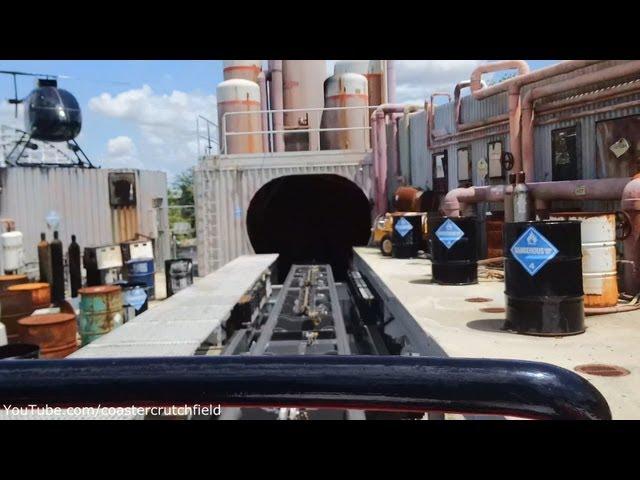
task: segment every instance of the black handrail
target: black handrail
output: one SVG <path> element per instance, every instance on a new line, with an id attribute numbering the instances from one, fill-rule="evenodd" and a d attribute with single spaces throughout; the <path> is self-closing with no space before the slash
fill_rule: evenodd
<path id="1" fill-rule="evenodd" d="M 423 412 L 428 411 L 505 415 L 542 419 L 611 419 L 610 409 L 602 394 L 586 380 L 571 371 L 545 363 L 505 360 L 389 356 L 294 356 L 288 357 L 250 356 L 192 357 L 38 360 L 0 361 L 0 404 L 22 407 L 31 405 L 56 407 L 87 406 L 154 406 L 210 404 L 245 407 L 290 407 Z"/>

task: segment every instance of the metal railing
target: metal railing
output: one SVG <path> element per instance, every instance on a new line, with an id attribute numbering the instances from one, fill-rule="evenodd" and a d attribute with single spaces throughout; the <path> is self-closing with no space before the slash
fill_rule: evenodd
<path id="1" fill-rule="evenodd" d="M 217 137 L 219 128 L 217 124 L 202 115 L 198 115 L 196 118 L 197 142 L 198 155 L 203 157 L 203 153 L 201 149 L 201 141 L 204 141 L 205 149 L 204 155 L 212 155 L 214 148 L 214 144 L 219 150 L 219 144 Z M 204 132 L 200 129 L 204 126 Z M 212 129 L 216 132 L 212 134 Z"/>
<path id="2" fill-rule="evenodd" d="M 222 117 L 222 127 L 223 149 L 221 153 L 228 153 L 228 144 L 227 140 L 229 136 L 269 135 L 271 139 L 271 145 L 275 144 L 273 138 L 275 134 L 300 133 L 315 133 L 335 131 L 347 131 L 362 130 L 364 139 L 366 144 L 368 133 L 371 129 L 369 125 L 358 127 L 313 128 L 301 126 L 301 129 L 292 129 L 276 130 L 274 127 L 267 130 L 254 131 L 232 132 L 227 132 L 227 118 L 231 116 L 248 115 L 256 115 L 280 113 L 309 112 L 318 112 L 352 110 L 375 110 L 379 106 L 355 106 L 351 107 L 322 107 L 291 109 L 265 110 L 251 111 L 225 112 Z"/>
<path id="3" fill-rule="evenodd" d="M 87 407 L 100 405 L 116 407 L 220 404 L 225 407 L 293 407 L 308 408 L 504 415 L 537 419 L 563 419 L 582 420 L 611 419 L 611 411 L 604 397 L 592 384 L 574 372 L 547 363 L 509 360 L 421 357 L 405 356 L 206 356 L 155 358 L 121 358 L 42 360 L 0 360 L 0 402 L 17 407 Z"/>

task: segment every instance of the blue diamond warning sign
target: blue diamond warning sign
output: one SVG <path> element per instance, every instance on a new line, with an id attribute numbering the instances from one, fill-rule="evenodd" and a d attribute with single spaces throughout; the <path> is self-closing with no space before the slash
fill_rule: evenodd
<path id="1" fill-rule="evenodd" d="M 510 250 L 514 257 L 531 276 L 535 275 L 544 265 L 556 256 L 559 251 L 555 246 L 533 227 L 529 227 L 514 243 Z"/>
<path id="2" fill-rule="evenodd" d="M 409 221 L 408 221 L 403 217 L 402 217 L 396 222 L 395 229 L 402 237 L 405 237 L 413 228 L 413 227 Z"/>
<path id="3" fill-rule="evenodd" d="M 464 232 L 452 221 L 448 219 L 436 230 L 435 234 L 440 241 L 445 245 L 447 249 L 450 249 L 458 240 L 464 236 Z"/>

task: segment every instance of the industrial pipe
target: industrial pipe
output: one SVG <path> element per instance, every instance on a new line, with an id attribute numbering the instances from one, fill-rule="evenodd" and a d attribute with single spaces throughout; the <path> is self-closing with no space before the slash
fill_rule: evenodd
<path id="1" fill-rule="evenodd" d="M 534 102 L 539 99 L 599 83 L 640 73 L 640 61 L 632 61 L 563 81 L 531 89 L 525 95 L 522 101 L 522 163 L 526 178 L 534 179 L 534 111 Z"/>
<path id="2" fill-rule="evenodd" d="M 153 406 L 214 405 L 242 407 L 285 407 L 419 412 L 432 411 L 459 413 L 505 415 L 538 419 L 611 419 L 611 411 L 603 395 L 589 382 L 574 372 L 546 363 L 510 360 L 389 356 L 326 356 L 204 356 L 157 358 L 123 358 L 44 360 L 6 360 L 0 362 L 0 398 L 5 405 L 33 408 L 40 407 L 103 406 L 138 407 Z"/>
<path id="3" fill-rule="evenodd" d="M 284 129 L 284 116 L 282 110 L 284 109 L 283 96 L 283 85 L 282 60 L 269 60 L 269 69 L 271 73 L 271 109 L 276 111 L 273 114 L 273 123 L 275 132 L 275 152 L 284 152 L 285 150 L 284 137 L 282 132 Z"/>
<path id="4" fill-rule="evenodd" d="M 376 117 L 375 126 L 376 124 L 376 140 L 375 149 L 377 152 L 378 171 L 376 177 L 377 182 L 376 195 L 377 214 L 382 214 L 386 212 L 387 200 L 387 170 L 388 168 L 387 153 L 386 118 L 385 111 L 378 109 L 373 113 Z"/>
<path id="5" fill-rule="evenodd" d="M 621 203 L 621 209 L 628 214 L 631 226 L 631 234 L 624 241 L 624 261 L 632 266 L 624 268 L 624 283 L 626 292 L 634 295 L 640 291 L 640 172 L 633 177 L 633 178 L 623 189 Z"/>
<path id="6" fill-rule="evenodd" d="M 261 127 L 262 131 L 267 131 L 269 130 L 267 113 L 265 113 L 268 109 L 267 89 L 266 84 L 266 75 L 264 71 L 260 71 L 257 78 L 260 89 L 260 98 L 261 108 L 260 108 L 263 113 L 261 113 Z M 268 134 L 263 134 L 262 137 L 263 152 L 268 153 L 269 151 L 269 141 Z"/>
<path id="7" fill-rule="evenodd" d="M 477 100 L 482 100 L 497 94 L 508 91 L 511 86 L 519 87 L 560 75 L 572 72 L 578 69 L 583 68 L 602 61 L 603 60 L 573 60 L 563 62 L 530 72 L 527 63 L 521 60 L 513 60 L 515 61 L 497 62 L 481 65 L 472 72 L 471 79 L 472 96 Z M 481 80 L 482 73 L 504 70 L 518 67 L 519 72 L 527 72 L 488 87 L 482 87 Z"/>
<path id="8" fill-rule="evenodd" d="M 394 60 L 386 60 L 387 68 L 387 102 L 390 104 L 394 104 L 396 101 L 396 76 Z"/>
<path id="9" fill-rule="evenodd" d="M 471 126 L 468 124 L 463 124 L 462 119 L 461 106 L 462 102 L 461 97 L 461 91 L 462 89 L 470 87 L 471 83 L 470 80 L 465 80 L 457 83 L 454 89 L 455 119 L 456 132 L 474 128 L 479 126 L 483 126 L 486 122 L 472 122 Z M 481 84 L 482 88 L 486 88 L 486 83 L 481 79 Z M 487 119 L 486 124 L 494 123 L 491 119 Z"/>
<path id="10" fill-rule="evenodd" d="M 444 216 L 453 217 L 460 217 L 460 211 L 465 209 L 467 204 L 475 204 L 483 202 L 494 202 L 503 201 L 505 185 L 497 185 L 495 186 L 463 187 L 451 190 L 446 194 L 441 203 L 440 208 Z"/>
<path id="11" fill-rule="evenodd" d="M 528 182 L 527 186 L 533 198 L 539 202 L 549 202 L 555 200 L 576 200 L 580 201 L 595 200 L 618 200 L 623 196 L 625 188 L 630 182 L 630 178 L 608 178 L 606 179 L 578 180 L 545 182 Z M 441 203 L 441 209 L 446 216 L 458 217 L 464 208 L 461 204 L 487 202 L 496 202 L 504 200 L 504 184 L 495 186 L 488 186 L 461 188 L 453 189 L 446 194 Z"/>
<path id="12" fill-rule="evenodd" d="M 476 68 L 472 73 L 470 83 L 473 97 L 478 101 L 503 92 L 508 92 L 508 104 L 510 135 L 510 149 L 514 159 L 514 171 L 523 171 L 522 146 L 522 101 L 520 93 L 522 86 L 576 70 L 598 62 L 597 60 L 591 60 L 569 61 L 531 72 L 526 62 L 519 59 L 482 65 Z M 517 67 L 519 74 L 515 77 L 486 88 L 482 86 L 481 79 L 483 73 L 498 71 Z M 533 179 L 532 173 L 524 169 L 526 178 Z"/>
<path id="13" fill-rule="evenodd" d="M 377 107 L 372 114 L 371 121 L 374 142 L 373 146 L 374 168 L 377 183 L 375 204 L 377 213 L 382 214 L 386 212 L 387 206 L 387 175 L 388 165 L 387 144 L 386 119 L 388 114 L 401 113 L 409 113 L 417 111 L 423 107 L 416 105 L 404 105 L 400 104 L 386 103 Z M 397 143 L 394 148 L 397 149 Z"/>

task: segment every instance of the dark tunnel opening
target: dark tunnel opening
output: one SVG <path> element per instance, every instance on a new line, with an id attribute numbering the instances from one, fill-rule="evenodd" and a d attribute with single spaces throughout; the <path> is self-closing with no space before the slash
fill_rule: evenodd
<path id="1" fill-rule="evenodd" d="M 337 281 L 344 281 L 351 259 L 353 246 L 366 245 L 370 235 L 370 204 L 364 193 L 356 184 L 341 176 L 328 174 L 294 175 L 277 178 L 264 185 L 251 200 L 247 214 L 247 226 L 249 238 L 256 253 L 279 253 L 277 268 L 279 284 L 283 281 L 293 263 L 327 263 L 331 265 Z"/>

